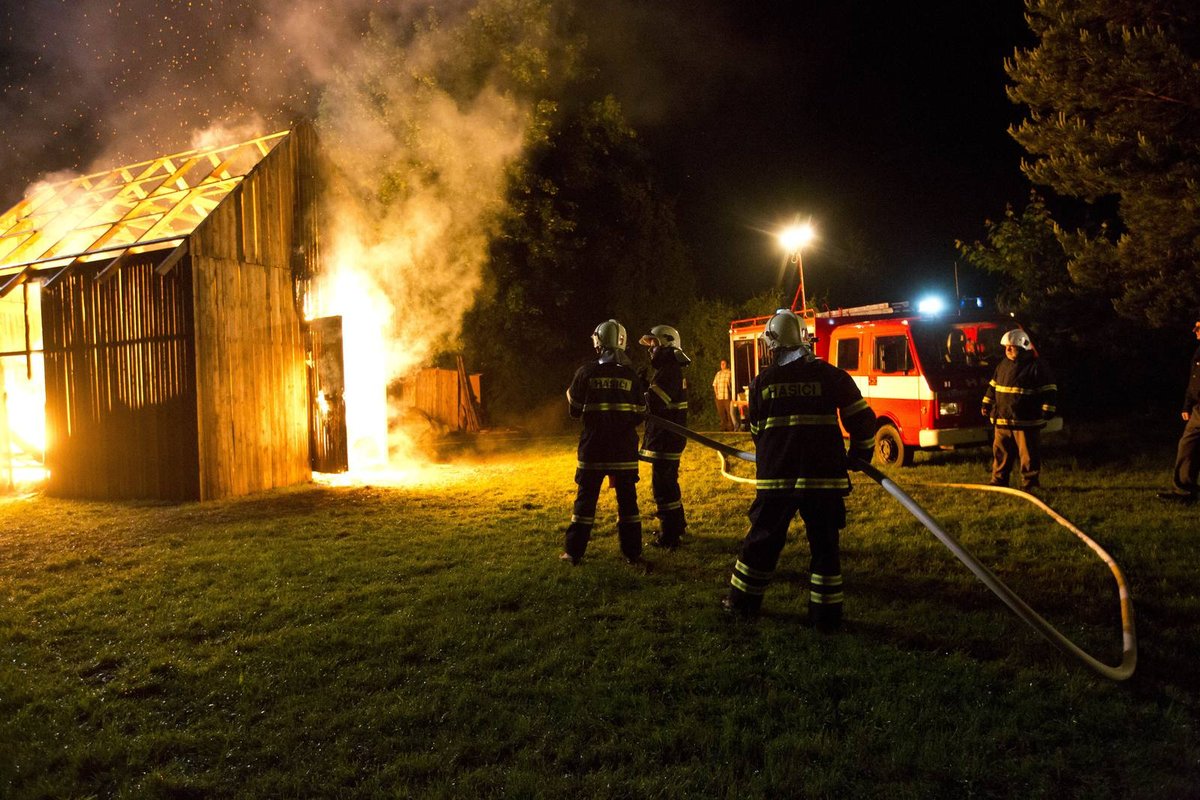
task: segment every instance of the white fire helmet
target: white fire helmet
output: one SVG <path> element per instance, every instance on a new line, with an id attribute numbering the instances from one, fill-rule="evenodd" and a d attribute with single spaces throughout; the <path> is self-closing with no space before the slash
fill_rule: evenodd
<path id="1" fill-rule="evenodd" d="M 1028 335 L 1023 330 L 1017 329 L 1006 332 L 1001 339 L 1001 346 L 1007 346 L 1012 345 L 1027 351 L 1032 350 L 1032 343 Z"/>
<path id="2" fill-rule="evenodd" d="M 763 336 L 766 340 L 768 350 L 785 349 L 793 349 L 797 347 L 808 347 L 810 343 L 809 333 L 797 315 L 789 309 L 778 309 L 765 326 Z"/>
<path id="3" fill-rule="evenodd" d="M 649 347 L 664 346 L 671 346 L 682 350 L 682 345 L 678 331 L 673 327 L 665 325 L 657 325 L 652 327 L 649 333 L 641 337 L 639 344 Z"/>
<path id="4" fill-rule="evenodd" d="M 626 329 L 616 320 L 611 319 L 597 325 L 592 335 L 593 344 L 598 353 L 603 350 L 624 350 L 626 346 Z"/>

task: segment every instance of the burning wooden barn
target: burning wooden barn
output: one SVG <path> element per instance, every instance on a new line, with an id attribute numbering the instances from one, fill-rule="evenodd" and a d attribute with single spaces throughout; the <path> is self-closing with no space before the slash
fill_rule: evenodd
<path id="1" fill-rule="evenodd" d="M 5 451 L 45 458 L 49 493 L 90 498 L 210 499 L 236 496 L 310 480 L 314 457 L 344 469 L 344 442 L 313 418 L 318 377 L 309 365 L 312 346 L 304 320 L 303 291 L 319 266 L 315 135 L 306 126 L 229 146 L 198 149 L 35 188 L 0 219 L 0 471 Z M 38 432 L 39 403 L 44 403 L 44 432 Z"/>

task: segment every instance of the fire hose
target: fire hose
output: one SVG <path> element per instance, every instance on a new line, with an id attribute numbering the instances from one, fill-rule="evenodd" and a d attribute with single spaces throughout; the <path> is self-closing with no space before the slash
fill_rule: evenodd
<path id="1" fill-rule="evenodd" d="M 1120 682 L 1131 677 L 1136 667 L 1137 647 L 1132 599 L 1120 568 L 1107 552 L 1075 526 L 1039 499 L 1028 493 L 1009 488 L 970 484 L 931 484 L 944 487 L 999 492 L 1022 498 L 1032 503 L 1078 537 L 1107 564 L 1117 584 L 1122 626 L 1123 647 L 1121 663 L 1115 667 L 1102 663 L 1073 643 L 1033 609 L 938 524 L 929 513 L 881 471 L 867 463 L 854 459 L 852 467 L 868 476 L 891 495 L 925 527 L 994 594 L 1025 623 L 1062 652 L 1076 659 L 1101 676 Z M 712 439 L 673 422 L 648 414 L 656 424 L 721 453 L 722 474 L 740 482 L 753 482 L 753 480 L 728 474 L 725 456 L 732 456 L 748 462 L 756 462 L 755 454 Z"/>

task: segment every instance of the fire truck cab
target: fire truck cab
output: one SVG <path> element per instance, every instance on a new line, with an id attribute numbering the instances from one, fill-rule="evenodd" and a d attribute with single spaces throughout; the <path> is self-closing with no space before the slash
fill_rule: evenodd
<path id="1" fill-rule="evenodd" d="M 934 450 L 986 444 L 991 440 L 990 428 L 980 412 L 982 398 L 996 366 L 1005 355 L 999 341 L 1004 332 L 1020 326 L 1008 317 L 976 309 L 946 316 L 911 312 L 908 303 L 886 303 L 824 312 L 798 312 L 815 340 L 814 354 L 849 372 L 877 416 L 876 460 L 885 464 L 911 465 L 916 449 Z M 749 382 L 768 361 L 760 336 L 770 316 L 733 321 L 730 331 L 731 360 L 735 390 L 734 414 L 745 425 Z M 1061 417 L 1048 422 L 1046 431 L 1061 430 Z"/>

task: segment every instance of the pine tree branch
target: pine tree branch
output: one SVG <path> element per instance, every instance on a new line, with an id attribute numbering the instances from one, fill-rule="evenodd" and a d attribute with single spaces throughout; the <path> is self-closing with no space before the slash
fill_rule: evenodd
<path id="1" fill-rule="evenodd" d="M 1174 104 L 1186 107 L 1192 107 L 1194 104 L 1181 99 L 1161 94 L 1145 89 L 1136 89 L 1133 95 L 1117 95 L 1117 99 L 1134 102 L 1143 101 L 1148 99 L 1158 101 Z"/>

